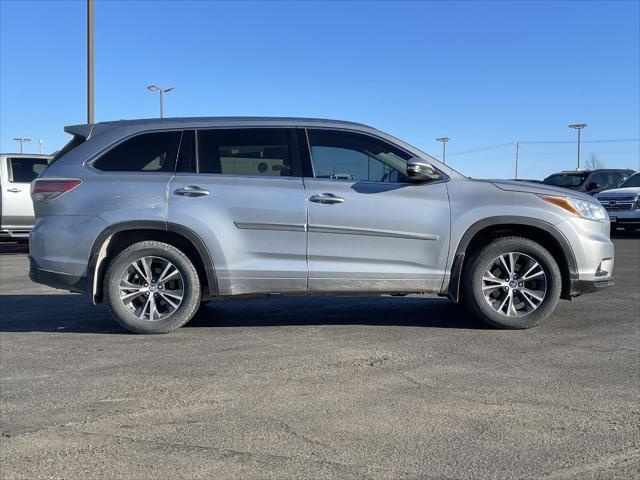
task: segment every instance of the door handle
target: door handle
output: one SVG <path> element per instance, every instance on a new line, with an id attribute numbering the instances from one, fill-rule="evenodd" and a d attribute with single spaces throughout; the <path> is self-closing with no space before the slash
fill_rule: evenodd
<path id="1" fill-rule="evenodd" d="M 194 197 L 207 196 L 210 192 L 197 186 L 191 185 L 192 186 L 187 186 L 178 189 L 174 191 L 174 194 L 184 196 L 190 197 Z"/>
<path id="2" fill-rule="evenodd" d="M 13 187 L 15 188 L 10 188 L 6 190 L 9 192 L 16 193 L 21 192 L 21 189 L 17 188 Z"/>
<path id="3" fill-rule="evenodd" d="M 345 199 L 341 197 L 335 195 L 331 193 L 320 193 L 322 194 L 312 195 L 309 199 L 311 202 L 323 204 L 333 204 L 344 203 Z"/>

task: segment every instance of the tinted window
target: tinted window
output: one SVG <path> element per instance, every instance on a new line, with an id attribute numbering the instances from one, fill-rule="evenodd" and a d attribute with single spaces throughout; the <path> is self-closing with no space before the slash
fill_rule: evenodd
<path id="1" fill-rule="evenodd" d="M 11 182 L 20 183 L 30 183 L 47 167 L 47 159 L 33 158 L 12 158 L 8 160 L 10 161 Z"/>
<path id="2" fill-rule="evenodd" d="M 640 174 L 636 173 L 627 179 L 620 187 L 621 188 L 634 187 L 640 187 Z"/>
<path id="3" fill-rule="evenodd" d="M 555 174 L 550 176 L 543 180 L 544 184 L 561 187 L 579 187 L 585 180 L 588 174 Z"/>
<path id="4" fill-rule="evenodd" d="M 291 163 L 287 129 L 237 129 L 201 130 L 197 131 L 197 156 L 198 172 L 203 173 L 212 173 L 232 175 L 271 176 L 291 176 Z"/>
<path id="5" fill-rule="evenodd" d="M 617 172 L 599 172 L 594 174 L 589 178 L 589 183 L 596 183 L 599 185 L 599 189 L 607 189 L 616 188 L 619 184 L 622 178 L 621 174 Z"/>
<path id="6" fill-rule="evenodd" d="M 155 132 L 136 136 L 114 147 L 92 164 L 96 169 L 107 171 L 155 171 L 172 172 L 174 168 L 181 132 Z"/>
<path id="7" fill-rule="evenodd" d="M 389 182 L 402 182 L 407 181 L 406 172 L 406 162 L 411 156 L 385 142 L 363 134 L 328 130 L 308 130 L 309 141 L 314 172 L 316 178 L 326 178 L 339 180 Z"/>

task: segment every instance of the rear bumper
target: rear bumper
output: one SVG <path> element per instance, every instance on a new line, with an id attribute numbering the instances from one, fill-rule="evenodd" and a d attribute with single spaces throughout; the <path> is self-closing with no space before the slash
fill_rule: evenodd
<path id="1" fill-rule="evenodd" d="M 87 293 L 87 280 L 86 276 L 78 277 L 68 274 L 46 270 L 42 269 L 33 258 L 29 256 L 30 267 L 29 272 L 29 278 L 34 282 L 58 289 L 62 289 L 78 293 Z"/>
<path id="2" fill-rule="evenodd" d="M 8 240 L 9 239 L 29 239 L 30 228 L 4 228 L 0 230 L 0 239 Z"/>
<path id="3" fill-rule="evenodd" d="M 602 280 L 579 280 L 575 279 L 571 281 L 571 297 L 579 296 L 586 293 L 591 293 L 599 291 L 607 288 L 614 285 L 613 279 L 610 277 Z"/>

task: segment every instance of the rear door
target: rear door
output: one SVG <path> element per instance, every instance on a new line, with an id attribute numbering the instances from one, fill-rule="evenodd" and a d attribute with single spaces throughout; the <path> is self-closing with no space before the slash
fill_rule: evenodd
<path id="1" fill-rule="evenodd" d="M 308 238 L 309 292 L 326 292 L 391 292 L 436 291 L 440 289 L 443 279 L 450 233 L 449 203 L 445 182 L 410 183 L 405 175 L 407 161 L 412 155 L 385 141 L 362 133 L 337 130 L 308 129 L 307 134 L 314 176 L 304 178 L 308 203 Z"/>
<path id="2" fill-rule="evenodd" d="M 7 157 L 2 159 L 4 164 L 2 170 L 2 227 L 17 230 L 29 229 L 34 223 L 33 205 L 30 196 L 30 183 L 47 167 L 47 159 L 34 157 Z"/>
<path id="3" fill-rule="evenodd" d="M 168 221 L 179 224 L 192 230 L 202 238 L 212 255 L 220 295 L 231 295 L 270 292 L 305 292 L 307 277 L 306 252 L 306 211 L 304 189 L 300 171 L 294 130 L 282 128 L 225 128 L 219 129 L 203 129 L 185 133 L 176 174 L 170 183 L 168 193 Z"/>

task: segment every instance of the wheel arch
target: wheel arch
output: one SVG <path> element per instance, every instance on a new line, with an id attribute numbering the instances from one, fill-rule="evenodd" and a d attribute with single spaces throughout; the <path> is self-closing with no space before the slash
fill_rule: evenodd
<path id="1" fill-rule="evenodd" d="M 201 279 L 202 285 L 202 295 L 204 299 L 218 295 L 217 279 L 213 261 L 209 251 L 203 241 L 195 232 L 181 225 L 159 221 L 128 221 L 112 225 L 103 230 L 96 238 L 92 246 L 87 275 L 89 293 L 94 303 L 101 303 L 103 296 L 103 283 L 107 265 L 112 258 L 125 248 L 134 243 L 145 240 L 154 240 L 166 242 L 178 248 L 186 254 L 195 266 Z"/>
<path id="2" fill-rule="evenodd" d="M 512 216 L 497 216 L 481 220 L 470 226 L 460 240 L 455 250 L 448 288 L 445 293 L 453 302 L 458 302 L 460 298 L 460 284 L 470 256 L 482 246 L 493 239 L 513 235 L 524 237 L 539 243 L 549 251 L 558 264 L 562 275 L 562 285 L 561 298 L 571 300 L 571 281 L 578 278 L 577 264 L 574 253 L 564 234 L 553 225 L 545 221 L 533 218 Z"/>

